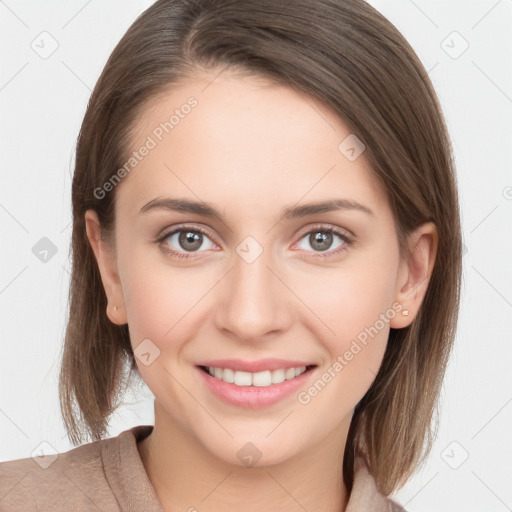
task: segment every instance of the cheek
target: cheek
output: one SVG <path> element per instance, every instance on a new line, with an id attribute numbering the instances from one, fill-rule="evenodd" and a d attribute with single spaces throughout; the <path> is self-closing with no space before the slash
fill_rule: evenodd
<path id="1" fill-rule="evenodd" d="M 310 273 L 302 272 L 288 275 L 288 282 L 296 294 L 313 314 L 309 315 L 312 320 L 309 324 L 311 328 L 323 338 L 327 337 L 343 348 L 343 344 L 374 324 L 391 309 L 396 276 L 392 264 L 381 263 L 373 266 L 362 261 L 341 266 L 337 269 L 320 269 Z M 381 321 L 378 325 L 382 329 Z"/>
<path id="2" fill-rule="evenodd" d="M 131 264 L 125 268 L 128 286 L 124 291 L 130 337 L 139 370 L 143 380 L 157 397 L 166 397 L 163 401 L 178 405 L 170 408 L 177 414 L 181 406 L 185 411 L 187 404 L 187 397 L 180 394 L 180 390 L 170 375 L 183 382 L 187 375 L 181 375 L 182 368 L 176 363 L 181 357 L 188 343 L 196 334 L 200 300 L 208 291 L 207 281 L 200 276 L 167 267 L 163 271 L 157 267 L 153 269 L 148 266 Z M 151 359 L 150 364 L 145 364 L 142 358 L 136 357 L 149 350 Z"/>
<path id="3" fill-rule="evenodd" d="M 332 391 L 323 395 L 327 407 L 329 400 L 338 400 L 341 395 L 345 404 L 355 405 L 364 395 L 376 376 L 385 352 L 390 328 L 389 323 L 396 313 L 392 306 L 396 274 L 394 273 L 393 260 L 381 258 L 376 264 L 361 260 L 328 272 L 324 269 L 313 274 L 302 274 L 302 280 L 293 280 L 294 289 L 299 297 L 303 298 L 309 310 L 301 317 L 308 329 L 321 344 L 323 349 L 327 352 L 324 364 L 328 373 L 321 379 L 320 387 L 325 383 Z M 333 394 L 335 389 L 340 395 Z"/>
<path id="4" fill-rule="evenodd" d="M 130 332 L 133 333 L 132 342 L 136 345 L 138 339 L 151 338 L 158 344 L 172 339 L 179 340 L 185 337 L 184 329 L 194 318 L 194 306 L 208 290 L 204 280 L 200 279 L 197 275 L 192 278 L 188 274 L 175 271 L 170 271 L 161 275 L 142 269 L 134 269 L 129 288 L 125 294 L 126 305 Z"/>
<path id="5" fill-rule="evenodd" d="M 129 327 L 133 345 L 137 346 L 143 339 L 149 338 L 159 345 L 165 340 L 172 338 L 177 340 L 183 337 L 183 327 L 194 313 L 194 306 L 208 290 L 207 279 L 199 269 L 173 267 L 165 262 L 165 258 L 156 247 L 138 247 L 134 240 L 130 247 L 135 248 L 130 251 L 119 252 L 118 267 L 122 282 Z"/>

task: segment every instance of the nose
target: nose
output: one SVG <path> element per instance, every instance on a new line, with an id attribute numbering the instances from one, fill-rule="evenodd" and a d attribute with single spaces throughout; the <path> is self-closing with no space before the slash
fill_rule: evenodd
<path id="1" fill-rule="evenodd" d="M 231 335 L 235 339 L 252 343 L 267 340 L 271 334 L 275 336 L 287 330 L 291 325 L 293 313 L 293 295 L 287 288 L 271 255 L 271 251 L 265 250 L 253 261 L 248 260 L 236 253 L 233 258 L 233 265 L 230 272 L 223 280 L 217 305 L 215 319 L 217 328 Z"/>

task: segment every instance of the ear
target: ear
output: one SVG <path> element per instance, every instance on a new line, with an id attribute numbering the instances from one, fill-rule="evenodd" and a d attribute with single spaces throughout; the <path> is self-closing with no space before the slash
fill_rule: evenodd
<path id="1" fill-rule="evenodd" d="M 97 261 L 103 285 L 108 301 L 106 313 L 111 322 L 118 325 L 122 325 L 127 323 L 126 311 L 123 292 L 116 265 L 115 251 L 112 244 L 101 238 L 101 226 L 95 210 L 87 210 L 85 214 L 86 233 Z M 114 306 L 118 307 L 114 311 Z"/>
<path id="2" fill-rule="evenodd" d="M 438 246 L 438 234 L 434 223 L 430 222 L 419 227 L 408 236 L 409 255 L 406 261 L 401 261 L 399 269 L 395 294 L 395 300 L 402 305 L 402 310 L 390 321 L 390 328 L 403 328 L 411 324 L 419 311 L 427 290 L 434 265 Z M 408 315 L 402 315 L 404 310 L 408 311 Z"/>

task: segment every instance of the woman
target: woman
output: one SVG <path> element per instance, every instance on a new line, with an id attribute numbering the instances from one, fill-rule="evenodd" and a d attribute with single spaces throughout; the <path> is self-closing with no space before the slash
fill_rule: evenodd
<path id="1" fill-rule="evenodd" d="M 30 458 L 0 464 L 1 510 L 166 510 L 282 510 L 349 511 L 404 510 L 389 495 L 404 484 L 426 456 L 432 441 L 432 417 L 455 334 L 461 271 L 461 237 L 456 182 L 449 139 L 436 95 L 425 71 L 409 44 L 383 16 L 363 1 L 158 0 L 137 19 L 114 50 L 92 94 L 78 140 L 73 188 L 73 261 L 69 315 L 60 380 L 61 407 L 71 441 L 76 445 L 89 437 L 94 441 L 36 465 Z M 125 383 L 139 376 L 155 395 L 155 425 L 139 425 L 108 440 L 107 425 Z"/>

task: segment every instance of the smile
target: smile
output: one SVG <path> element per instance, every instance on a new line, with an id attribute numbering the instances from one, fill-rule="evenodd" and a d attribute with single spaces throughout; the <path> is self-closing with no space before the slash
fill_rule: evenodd
<path id="1" fill-rule="evenodd" d="M 305 366 L 262 371 L 254 373 L 243 371 L 239 371 L 228 368 L 219 368 L 207 366 L 201 366 L 200 368 L 215 378 L 234 385 L 242 387 L 247 387 L 251 386 L 260 387 L 267 387 L 275 384 L 279 384 L 287 380 L 291 380 L 301 375 L 315 365 Z"/>

